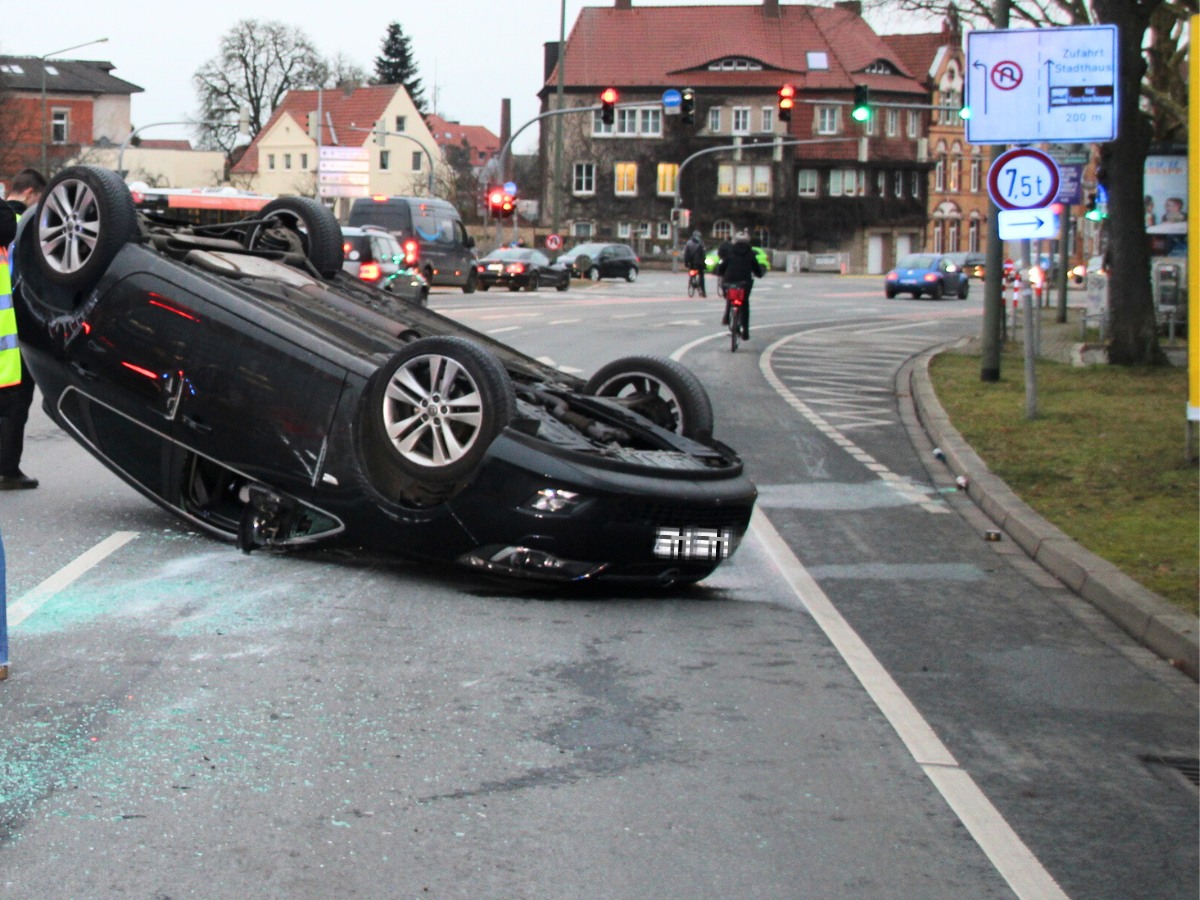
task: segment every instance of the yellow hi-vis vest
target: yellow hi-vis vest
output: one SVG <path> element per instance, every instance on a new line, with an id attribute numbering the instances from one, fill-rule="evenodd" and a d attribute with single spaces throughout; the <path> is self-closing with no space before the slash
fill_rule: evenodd
<path id="1" fill-rule="evenodd" d="M 9 259 L 7 248 L 0 248 L 0 388 L 15 386 L 21 382 L 21 361 L 17 338 L 17 326 L 13 305 Z"/>

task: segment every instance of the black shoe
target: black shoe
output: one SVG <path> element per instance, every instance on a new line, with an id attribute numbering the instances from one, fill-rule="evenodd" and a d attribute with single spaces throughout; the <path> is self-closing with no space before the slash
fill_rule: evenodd
<path id="1" fill-rule="evenodd" d="M 749 340 L 750 336 L 748 332 L 746 332 L 741 335 L 741 339 L 744 340 Z"/>
<path id="2" fill-rule="evenodd" d="M 0 490 L 16 490 L 37 488 L 39 483 L 37 479 L 31 478 L 19 472 L 14 475 L 0 475 Z"/>
<path id="3" fill-rule="evenodd" d="M 721 320 L 721 324 L 724 326 L 728 326 L 729 325 L 729 321 L 727 317 L 726 317 Z"/>

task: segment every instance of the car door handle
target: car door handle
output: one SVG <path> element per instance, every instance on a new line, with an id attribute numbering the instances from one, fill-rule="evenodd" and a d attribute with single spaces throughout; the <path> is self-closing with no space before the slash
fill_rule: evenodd
<path id="1" fill-rule="evenodd" d="M 203 434 L 208 434 L 212 432 L 213 428 L 202 421 L 189 415 L 183 415 L 182 420 L 185 425 L 193 430 Z"/>
<path id="2" fill-rule="evenodd" d="M 70 362 L 70 367 L 81 377 L 91 380 L 97 380 L 97 374 L 84 364 L 76 361 Z"/>

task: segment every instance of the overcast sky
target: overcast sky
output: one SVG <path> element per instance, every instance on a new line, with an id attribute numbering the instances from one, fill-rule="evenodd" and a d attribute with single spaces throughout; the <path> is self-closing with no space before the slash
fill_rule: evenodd
<path id="1" fill-rule="evenodd" d="M 411 41 L 429 106 L 448 119 L 485 126 L 498 134 L 502 98 L 511 99 L 514 129 L 537 115 L 544 42 L 559 40 L 562 0 L 442 0 L 403 3 L 355 0 L 44 0 L 0 0 L 0 54 L 38 56 L 107 36 L 109 41 L 61 54 L 61 58 L 104 59 L 116 65 L 113 74 L 144 89 L 132 96 L 132 119 L 135 126 L 195 118 L 198 105 L 191 77 L 204 62 L 216 56 L 221 36 L 242 19 L 278 20 L 302 30 L 325 57 L 341 53 L 371 74 L 389 22 L 398 21 Z M 567 35 L 583 6 L 611 6 L 611 0 L 565 0 Z M 634 0 L 634 6 L 730 4 L 733 0 Z M 165 126 L 144 131 L 144 138 L 190 137 L 185 127 Z M 531 127 L 517 139 L 517 152 L 531 152 L 536 146 L 536 127 Z M 912 30 L 899 25 L 891 30 Z"/>

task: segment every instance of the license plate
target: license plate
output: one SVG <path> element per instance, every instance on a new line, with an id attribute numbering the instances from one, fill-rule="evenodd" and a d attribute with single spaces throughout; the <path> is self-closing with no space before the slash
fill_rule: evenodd
<path id="1" fill-rule="evenodd" d="M 489 270 L 487 271 L 500 272 L 503 270 L 503 266 L 499 264 L 489 264 L 487 268 Z"/>
<path id="2" fill-rule="evenodd" d="M 654 554 L 658 558 L 715 561 L 727 559 L 733 549 L 733 537 L 732 528 L 675 528 L 663 527 L 657 529 Z"/>

